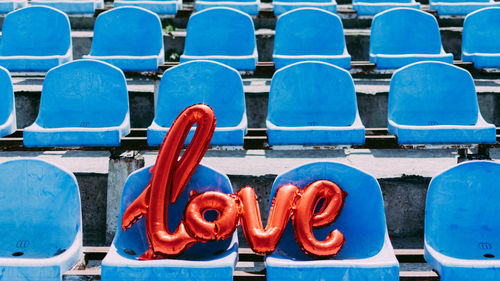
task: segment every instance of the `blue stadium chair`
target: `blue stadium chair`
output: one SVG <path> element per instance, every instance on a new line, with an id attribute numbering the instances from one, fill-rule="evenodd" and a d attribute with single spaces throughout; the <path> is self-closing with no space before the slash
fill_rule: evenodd
<path id="1" fill-rule="evenodd" d="M 42 147 L 55 146 L 59 147 L 82 146 L 119 146 L 121 137 L 127 135 L 130 131 L 128 95 L 125 78 L 122 71 L 111 65 L 103 62 L 91 60 L 78 60 L 58 67 L 49 71 L 44 80 L 38 117 L 32 125 L 24 129 L 23 135 L 24 147 Z"/>
<path id="2" fill-rule="evenodd" d="M 91 50 L 89 55 L 82 56 L 83 58 L 100 60 L 107 62 L 116 66 L 124 71 L 157 71 L 159 65 L 164 64 L 164 53 L 162 29 L 161 22 L 158 15 L 148 10 L 138 7 L 120 7 L 109 10 L 103 13 L 98 16 L 95 24 Z"/>
<path id="3" fill-rule="evenodd" d="M 1 0 L 0 3 L 0 12 L 1 14 L 5 14 L 20 8 L 26 7 L 28 5 L 28 1 L 26 0 Z"/>
<path id="4" fill-rule="evenodd" d="M 40 5 L 52 7 L 64 12 L 68 14 L 94 14 L 96 9 L 104 9 L 104 0 L 31 0 L 31 5 Z"/>
<path id="5" fill-rule="evenodd" d="M 120 212 L 119 212 L 117 233 L 108 253 L 102 263 L 102 281 L 127 280 L 197 280 L 206 281 L 223 280 L 232 281 L 234 268 L 237 260 L 238 243 L 236 231 L 232 237 L 222 241 L 202 243 L 196 243 L 179 257 L 175 258 L 145 261 L 138 261 L 138 257 L 149 248 L 146 235 L 144 217 L 135 223 L 131 228 L 124 232 L 120 226 L 123 212 L 144 189 L 151 179 L 150 167 L 145 167 L 131 174 L 127 180 L 122 195 Z M 199 193 L 212 190 L 227 193 L 232 193 L 232 186 L 227 176 L 203 165 L 199 165 L 187 186 L 176 203 L 169 208 L 169 231 L 174 232 L 182 217 L 191 191 L 195 190 Z"/>
<path id="6" fill-rule="evenodd" d="M 333 13 L 337 13 L 337 4 L 335 0 L 310 0 L 306 1 L 302 0 L 273 0 L 272 3 L 275 16 L 279 16 L 287 12 L 294 10 L 294 9 L 310 7 L 311 8 L 317 8 L 325 10 Z"/>
<path id="7" fill-rule="evenodd" d="M 481 115 L 478 105 L 474 82 L 470 74 L 465 70 L 456 66 L 440 62 L 419 62 L 407 66 L 396 71 L 391 80 L 388 105 L 388 128 L 390 133 L 397 136 L 399 144 L 469 144 L 496 143 L 496 133 L 495 126 L 486 122 Z"/>
<path id="8" fill-rule="evenodd" d="M 293 230 L 290 221 L 275 251 L 265 259 L 268 281 L 281 280 L 376 280 L 395 281 L 399 280 L 399 266 L 388 235 L 385 218 L 384 205 L 379 184 L 373 176 L 345 164 L 328 162 L 316 162 L 293 169 L 278 176 L 273 185 L 270 198 L 273 198 L 279 186 L 292 183 L 302 189 L 315 180 L 329 180 L 337 184 L 348 194 L 345 200 L 345 204 L 339 216 L 333 224 L 324 228 L 314 230 L 315 237 L 319 240 L 325 239 L 327 234 L 335 229 L 339 229 L 345 237 L 345 244 L 337 256 L 331 259 L 315 260 L 304 254 L 295 241 Z"/>
<path id="9" fill-rule="evenodd" d="M 409 8 L 420 9 L 420 3 L 413 0 L 353 0 L 352 4 L 354 9 L 357 13 L 358 16 L 373 16 L 379 13 L 389 9 L 400 7 L 405 7 Z"/>
<path id="10" fill-rule="evenodd" d="M 42 160 L 32 159 L 17 159 L 0 164 L 0 226 L 0 279 L 5 280 L 36 280 L 53 281 L 62 280 L 63 273 L 73 267 L 78 261 L 82 255 L 82 227 L 79 188 L 75 177 L 70 171 Z"/>
<path id="11" fill-rule="evenodd" d="M 249 15 L 237 10 L 230 8 L 219 7 L 206 9 L 196 13 L 191 16 L 188 23 L 184 51 L 180 58 L 180 63 L 195 60 L 211 60 L 220 62 L 232 67 L 240 71 L 254 71 L 257 63 L 257 51 L 254 27 L 252 19 Z"/>
<path id="12" fill-rule="evenodd" d="M 199 11 L 210 8 L 217 7 L 227 7 L 236 9 L 248 14 L 254 17 L 258 15 L 259 11 L 260 0 L 235 0 L 231 1 L 221 0 L 195 0 L 195 11 Z"/>
<path id="13" fill-rule="evenodd" d="M 351 57 L 347 50 L 344 35 L 342 23 L 340 19 L 336 14 L 317 8 L 301 8 L 285 13 L 279 17 L 276 24 L 276 31 L 274 43 L 273 61 L 276 69 L 278 69 L 293 63 L 307 60 L 314 61 L 321 61 L 333 64 L 346 69 L 351 69 Z"/>
<path id="14" fill-rule="evenodd" d="M 470 13 L 483 8 L 492 7 L 500 7 L 500 2 L 492 0 L 467 0 L 463 1 L 459 0 L 439 0 L 435 1 L 429 0 L 430 10 L 437 11 L 439 16 L 460 15 L 466 15 Z"/>
<path id="15" fill-rule="evenodd" d="M 178 10 L 182 8 L 182 0 L 116 0 L 112 3 L 114 3 L 114 7 L 131 6 L 141 7 L 151 11 L 159 15 L 166 16 L 175 16 Z"/>
<path id="16" fill-rule="evenodd" d="M 15 102 L 12 81 L 9 73 L 4 67 L 0 67 L 0 125 L 0 137 L 12 134 L 17 129 L 16 117 Z"/>
<path id="17" fill-rule="evenodd" d="M 438 61 L 453 63 L 453 55 L 444 52 L 441 42 L 441 38 L 438 24 L 436 18 L 430 14 L 416 9 L 408 8 L 394 8 L 378 14 L 373 19 L 371 27 L 370 46 L 370 62 L 375 63 L 378 69 L 396 69 L 414 62 L 427 60 Z"/>
<path id="18" fill-rule="evenodd" d="M 37 71 L 46 71 L 58 65 L 72 60 L 72 47 L 70 29 L 70 23 L 66 14 L 54 8 L 38 6 L 31 6 L 9 13 L 5 18 L 2 28 L 2 36 L 0 46 L 0 65 L 6 68 L 10 71 L 24 72 Z"/>
<path id="19" fill-rule="evenodd" d="M 155 117 L 152 124 L 147 131 L 147 140 L 149 146 L 159 146 L 163 141 L 170 127 L 179 114 L 187 107 L 199 103 L 204 103 L 213 108 L 216 118 L 216 128 L 210 145 L 229 146 L 242 146 L 244 136 L 247 130 L 247 121 L 245 103 L 245 98 L 242 79 L 236 70 L 220 63 L 209 61 L 191 61 L 169 69 L 165 72 L 160 82 Z M 186 141 L 190 141 L 194 133 L 193 127 Z"/>
<path id="20" fill-rule="evenodd" d="M 498 216 L 500 209 L 498 202 L 500 195 L 500 163 L 485 161 L 470 161 L 455 166 L 441 173 L 433 178 L 428 189 L 425 212 L 425 260 L 439 273 L 441 281 L 461 281 L 472 280 L 491 281 L 500 280 L 500 222 Z"/>
<path id="21" fill-rule="evenodd" d="M 487 8 L 479 10 L 470 14 L 465 18 L 462 36 L 462 61 L 467 62 L 473 62 L 475 68 L 500 68 L 500 8 L 496 7 L 494 8 Z"/>
<path id="22" fill-rule="evenodd" d="M 353 80 L 349 72 L 336 66 L 322 62 L 300 62 L 288 66 L 279 70 L 274 74 L 269 95 L 269 103 L 266 123 L 269 145 L 308 145 L 363 144 L 365 139 L 365 129 L 359 116 Z"/>

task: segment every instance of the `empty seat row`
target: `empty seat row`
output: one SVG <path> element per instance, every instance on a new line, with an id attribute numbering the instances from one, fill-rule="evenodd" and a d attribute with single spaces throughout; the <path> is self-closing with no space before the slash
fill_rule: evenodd
<path id="1" fill-rule="evenodd" d="M 5 280 L 62 280 L 62 274 L 77 262 L 82 252 L 82 227 L 79 188 L 75 176 L 66 169 L 42 160 L 20 159 L 0 163 L 0 227 L 0 270 Z M 371 175 L 349 165 L 331 162 L 314 162 L 284 172 L 276 178 L 270 192 L 270 203 L 280 186 L 292 183 L 302 189 L 315 180 L 329 180 L 340 186 L 347 195 L 342 211 L 332 225 L 314 231 L 315 237 L 323 237 L 336 228 L 345 236 L 345 243 L 336 258 L 316 260 L 304 254 L 297 244 L 289 221 L 275 251 L 265 258 L 267 280 L 321 280 L 325 279 L 374 280 L 399 280 L 399 266 L 388 235 L 382 193 L 378 181 Z M 437 175 L 432 179 L 427 193 L 425 219 L 425 259 L 439 274 L 441 280 L 499 280 L 500 262 L 498 231 L 500 224 L 495 214 L 500 211 L 497 202 L 500 195 L 500 164 L 489 161 L 472 161 L 456 165 Z M 137 258 L 149 248 L 145 227 L 145 217 L 140 218 L 127 232 L 121 229 L 121 220 L 124 212 L 151 180 L 151 167 L 145 167 L 131 174 L 126 181 L 122 194 L 116 234 L 108 253 L 102 263 L 101 280 L 156 280 L 167 278 L 182 280 L 232 280 L 237 257 L 238 243 L 236 234 L 224 240 L 207 243 L 196 243 L 179 257 L 145 261 Z M 175 205 L 169 207 L 169 222 L 179 223 L 190 195 L 211 190 L 232 194 L 233 189 L 227 176 L 207 166 L 199 165 Z"/>

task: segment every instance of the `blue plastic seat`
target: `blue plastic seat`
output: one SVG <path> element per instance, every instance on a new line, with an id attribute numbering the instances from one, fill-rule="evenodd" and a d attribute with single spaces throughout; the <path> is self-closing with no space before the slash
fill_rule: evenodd
<path id="1" fill-rule="evenodd" d="M 255 34 L 252 18 L 247 14 L 232 8 L 219 7 L 206 9 L 196 13 L 191 16 L 188 23 L 184 51 L 180 58 L 180 63 L 195 60 L 211 60 L 220 62 L 232 67 L 240 71 L 254 71 L 257 63 L 257 52 Z"/>
<path id="2" fill-rule="evenodd" d="M 273 61 L 276 69 L 301 61 L 322 61 L 336 65 L 349 70 L 351 66 L 351 57 L 347 50 L 344 35 L 342 22 L 336 14 L 316 8 L 301 8 L 285 13 L 279 17 L 276 24 L 276 31 L 274 43 Z"/>
<path id="3" fill-rule="evenodd" d="M 2 28 L 2 39 L 0 45 L 0 65 L 11 71 L 29 72 L 32 71 L 46 71 L 58 65 L 72 60 L 72 47 L 70 29 L 70 23 L 66 14 L 54 8 L 39 6 L 31 6 L 9 13 L 5 18 Z"/>
<path id="4" fill-rule="evenodd" d="M 182 0 L 117 0 L 112 3 L 114 3 L 114 7 L 131 6 L 141 7 L 160 15 L 171 16 L 175 16 L 178 10 L 182 8 Z"/>
<path id="5" fill-rule="evenodd" d="M 131 174 L 127 180 L 123 190 L 119 215 L 117 232 L 109 251 L 102 263 L 102 280 L 152 280 L 201 280 L 205 281 L 222 280 L 233 281 L 233 273 L 237 258 L 238 244 L 236 231 L 232 237 L 221 241 L 202 243 L 196 243 L 177 258 L 143 261 L 139 261 L 138 257 L 149 248 L 145 228 L 145 218 L 143 217 L 125 232 L 120 228 L 122 216 L 125 210 L 145 188 L 151 179 L 150 167 L 145 167 Z M 211 190 L 226 193 L 232 193 L 232 186 L 227 176 L 203 165 L 199 165 L 185 189 L 175 204 L 169 207 L 169 231 L 174 232 L 182 217 L 191 191 L 195 190 L 199 193 Z"/>
<path id="6" fill-rule="evenodd" d="M 5 14 L 20 8 L 26 7 L 28 5 L 28 1 L 26 0 L 1 0 L 0 3 L 0 13 Z"/>
<path id="7" fill-rule="evenodd" d="M 474 82 L 470 74 L 465 70 L 456 66 L 440 62 L 419 62 L 407 66 L 396 71 L 391 80 L 388 105 L 388 128 L 390 133 L 397 136 L 399 144 L 469 144 L 496 143 L 496 133 L 495 126 L 486 122 L 481 115 L 478 105 Z"/>
<path id="8" fill-rule="evenodd" d="M 227 7 L 236 9 L 248 14 L 249 15 L 254 17 L 258 15 L 259 11 L 260 0 L 235 0 L 231 1 L 221 0 L 195 0 L 195 11 L 199 11 L 210 8 L 217 7 Z"/>
<path id="9" fill-rule="evenodd" d="M 295 240 L 291 221 L 287 225 L 285 231 L 275 251 L 265 259 L 268 281 L 281 280 L 377 280 L 395 281 L 399 279 L 399 266 L 392 247 L 387 231 L 382 194 L 377 180 L 372 176 L 353 167 L 341 163 L 325 162 L 316 162 L 293 169 L 278 176 L 273 185 L 270 198 L 274 197 L 278 188 L 286 184 L 293 184 L 302 189 L 316 180 L 329 180 L 335 183 L 348 194 L 345 200 L 345 204 L 340 214 L 333 224 L 324 228 L 313 230 L 315 237 L 319 240 L 324 240 L 327 234 L 336 229 L 340 230 L 345 238 L 345 244 L 337 256 L 331 259 L 315 260 L 304 254 Z"/>
<path id="10" fill-rule="evenodd" d="M 430 10 L 435 11 L 441 16 L 445 15 L 466 15 L 470 13 L 483 8 L 494 7 L 500 7 L 500 2 L 492 0 L 467 0 L 463 1 L 459 0 L 441 0 L 435 1 L 429 0 Z"/>
<path id="11" fill-rule="evenodd" d="M 441 173 L 433 178 L 428 189 L 425 212 L 425 260 L 439 273 L 441 281 L 459 281 L 472 280 L 491 281 L 500 280 L 500 225 L 498 217 L 500 206 L 498 202 L 500 195 L 500 164 L 487 161 L 470 161 L 455 166 Z"/>
<path id="12" fill-rule="evenodd" d="M 462 61 L 467 62 L 473 62 L 475 68 L 500 68 L 500 8 L 494 7 L 496 8 L 487 8 L 479 10 L 470 14 L 465 18 L 462 36 Z"/>
<path id="13" fill-rule="evenodd" d="M 96 9 L 104 9 L 104 0 L 31 0 L 31 5 L 40 5 L 52 7 L 64 12 L 68 14 L 94 14 Z"/>
<path id="14" fill-rule="evenodd" d="M 436 18 L 430 14 L 416 9 L 408 8 L 395 8 L 383 12 L 376 15 L 373 19 L 371 27 L 370 46 L 370 62 L 375 63 L 378 69 L 396 69 L 414 62 L 427 60 L 453 63 L 453 55 L 444 52 L 441 42 L 441 38 L 438 24 Z"/>
<path id="15" fill-rule="evenodd" d="M 83 58 L 90 59 L 95 59 L 107 62 L 116 66 L 124 71 L 132 71 L 141 72 L 158 70 L 158 66 L 164 63 L 164 53 L 162 29 L 161 22 L 158 15 L 148 10 L 138 7 L 120 7 L 109 10 L 103 13 L 98 16 L 95 24 L 91 50 L 89 55 L 82 56 Z"/>
<path id="16" fill-rule="evenodd" d="M 13 88 L 11 78 L 9 73 L 4 67 L 0 67 L 0 125 L 0 137 L 12 134 L 17 129 L 16 117 L 15 102 Z"/>
<path id="17" fill-rule="evenodd" d="M 420 9 L 420 3 L 413 0 L 353 0 L 352 4 L 354 9 L 357 13 L 358 16 L 373 16 L 379 13 L 389 9 L 401 7 L 405 7 L 409 8 Z"/>
<path id="18" fill-rule="evenodd" d="M 91 60 L 78 60 L 55 68 L 48 72 L 44 80 L 38 117 L 32 125 L 24 129 L 23 135 L 24 147 L 44 147 L 55 146 L 59 147 L 80 146 L 119 146 L 121 137 L 127 135 L 130 131 L 128 95 L 125 78 L 122 71 L 111 65 L 103 62 Z"/>
<path id="19" fill-rule="evenodd" d="M 365 129 L 359 116 L 353 80 L 349 72 L 336 66 L 321 62 L 300 62 L 288 66 L 279 70 L 274 74 L 269 95 L 269 103 L 266 123 L 269 145 L 310 145 L 363 144 L 365 139 Z"/>
<path id="20" fill-rule="evenodd" d="M 76 264 L 82 255 L 82 229 L 80 199 L 78 185 L 75 177 L 70 171 L 42 160 L 32 159 L 17 159 L 0 164 L 0 226 L 0 277 L 4 280 L 38 280 L 51 281 L 62 280 L 62 274 Z"/>
<path id="21" fill-rule="evenodd" d="M 273 0 L 272 3 L 275 16 L 278 16 L 295 9 L 302 8 L 306 8 L 308 7 L 313 8 L 317 8 L 325 10 L 333 13 L 337 13 L 337 4 L 335 0 L 310 0 L 306 1 L 302 0 Z"/>
<path id="22" fill-rule="evenodd" d="M 237 71 L 223 64 L 210 61 L 191 61 L 169 69 L 165 72 L 160 82 L 155 117 L 152 124 L 147 131 L 147 140 L 149 146 L 159 146 L 163 141 L 170 127 L 179 114 L 186 108 L 194 104 L 204 103 L 210 106 L 214 111 L 216 119 L 216 127 L 210 145 L 227 146 L 242 146 L 244 136 L 247 130 L 247 121 L 245 103 L 245 98 L 242 79 Z M 190 141 L 194 133 L 193 127 L 186 141 Z"/>

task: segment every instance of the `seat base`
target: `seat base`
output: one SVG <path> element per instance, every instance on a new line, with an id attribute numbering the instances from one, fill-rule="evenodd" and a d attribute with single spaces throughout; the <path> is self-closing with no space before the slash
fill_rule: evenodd
<path id="1" fill-rule="evenodd" d="M 0 56 L 0 65 L 12 72 L 46 72 L 52 68 L 64 63 L 68 62 L 72 60 L 72 55 L 67 55 L 65 56 Z"/>
<path id="2" fill-rule="evenodd" d="M 5 14 L 20 8 L 26 7 L 28 5 L 27 0 L 22 0 L 20 1 L 0 1 L 0 13 L 5 13 Z"/>
<path id="3" fill-rule="evenodd" d="M 106 62 L 111 64 L 119 68 L 123 71 L 128 72 L 154 72 L 158 71 L 158 66 L 164 63 L 164 59 L 161 55 L 155 56 L 101 56 L 85 55 L 82 59 L 93 59 Z M 160 53 L 163 54 L 163 49 Z"/>
<path id="4" fill-rule="evenodd" d="M 275 16 L 278 16 L 289 11 L 299 8 L 308 8 L 308 7 L 321 9 L 335 13 L 337 12 L 337 4 L 335 1 L 327 2 L 289 2 L 273 1 L 273 8 Z"/>
<path id="5" fill-rule="evenodd" d="M 104 8 L 104 2 L 101 0 L 92 1 L 74 0 L 73 1 L 69 0 L 58 0 L 60 1 L 54 0 L 32 0 L 30 5 L 43 5 L 52 7 L 62 11 L 69 14 L 94 14 L 96 9 L 100 9 Z"/>
<path id="6" fill-rule="evenodd" d="M 259 7 L 260 1 L 251 1 L 247 2 L 239 1 L 195 1 L 195 11 L 199 11 L 210 8 L 217 7 L 227 7 L 236 9 L 248 14 L 251 16 L 257 16 L 259 12 Z"/>
<path id="7" fill-rule="evenodd" d="M 467 62 L 473 62 L 474 66 L 474 68 L 500 68 L 500 53 L 481 53 L 469 54 L 463 53 L 462 56 L 462 61 Z"/>
<path id="8" fill-rule="evenodd" d="M 332 64 L 348 70 L 351 68 L 351 59 L 350 55 L 322 56 L 321 55 L 315 56 L 307 56 L 309 55 L 302 56 L 296 55 L 298 56 L 280 55 L 273 55 L 273 60 L 275 65 L 275 69 L 279 69 L 291 64 L 298 62 L 307 61 L 318 61 Z"/>
<path id="9" fill-rule="evenodd" d="M 132 6 L 141 7 L 151 11 L 160 15 L 169 15 L 176 16 L 177 12 L 181 7 L 180 3 L 177 1 L 157 1 L 153 0 L 149 1 L 133 0 L 119 0 L 114 2 L 114 7 L 128 6 Z"/>
<path id="10" fill-rule="evenodd" d="M 470 13 L 483 8 L 492 7 L 500 7 L 500 3 L 496 2 L 458 2 L 454 3 L 440 2 L 430 3 L 430 10 L 436 10 L 439 16 L 446 15 L 462 15 L 464 16 Z"/>
<path id="11" fill-rule="evenodd" d="M 420 9 L 420 4 L 415 2 L 411 3 L 384 2 L 379 3 L 375 3 L 363 2 L 353 2 L 353 8 L 357 13 L 358 16 L 373 16 L 388 9 L 404 7 L 405 8 L 409 8 Z"/>
<path id="12" fill-rule="evenodd" d="M 370 62 L 375 63 L 377 69 L 397 69 L 407 65 L 413 63 L 421 61 L 439 61 L 451 64 L 453 64 L 453 54 L 443 53 L 441 54 L 410 54 L 400 55 L 380 54 L 374 55 L 370 53 Z"/>
<path id="13" fill-rule="evenodd" d="M 239 71 L 255 71 L 257 62 L 257 55 L 255 51 L 253 55 L 243 56 L 204 56 L 186 55 L 184 54 L 180 56 L 180 63 L 197 60 L 207 60 L 219 62 L 231 67 Z"/>

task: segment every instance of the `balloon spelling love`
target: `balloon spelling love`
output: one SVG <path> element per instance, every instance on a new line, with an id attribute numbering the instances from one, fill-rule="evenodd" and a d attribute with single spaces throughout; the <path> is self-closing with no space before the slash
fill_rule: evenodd
<path id="1" fill-rule="evenodd" d="M 324 241 L 319 241 L 314 237 L 313 228 L 324 227 L 333 223 L 343 207 L 346 194 L 333 182 L 326 180 L 316 180 L 303 189 L 290 184 L 282 186 L 278 189 L 271 205 L 267 226 L 263 227 L 254 188 L 245 187 L 233 194 L 210 191 L 198 194 L 192 193 L 185 210 L 183 218 L 174 233 L 168 231 L 168 204 L 174 204 L 186 186 L 207 150 L 215 128 L 216 120 L 212 109 L 203 103 L 187 107 L 177 118 L 172 125 L 160 148 L 155 165 L 152 169 L 152 178 L 141 194 L 128 207 L 123 214 L 121 227 L 125 231 L 144 215 L 146 222 L 146 230 L 149 248 L 139 259 L 148 260 L 177 256 L 197 242 L 204 242 L 228 239 L 240 223 L 250 247 L 257 253 L 266 254 L 273 252 L 285 229 L 287 222 L 291 218 L 297 243 L 306 254 L 313 257 L 327 258 L 337 255 L 346 240 L 339 230 L 332 231 Z M 178 158 L 191 127 L 197 124 L 193 138 L 180 159 Z M 218 215 L 214 221 L 205 220 L 204 213 L 213 209 Z"/>

